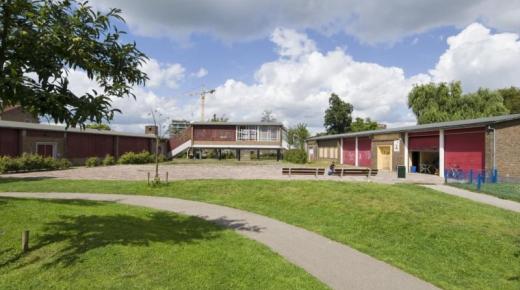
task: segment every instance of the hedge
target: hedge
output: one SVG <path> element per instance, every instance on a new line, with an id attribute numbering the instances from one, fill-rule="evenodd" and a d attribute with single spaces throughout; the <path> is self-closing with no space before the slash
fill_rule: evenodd
<path id="1" fill-rule="evenodd" d="M 132 152 L 128 152 L 120 156 L 119 161 L 117 161 L 121 164 L 139 164 L 154 163 L 155 161 L 155 155 L 147 151 L 143 151 L 139 153 Z M 162 162 L 166 159 L 165 158 L 163 154 L 159 155 L 159 161 Z"/>
<path id="2" fill-rule="evenodd" d="M 100 165 L 100 161 L 98 157 L 90 157 L 85 160 L 85 166 L 88 167 L 95 167 L 99 165 Z"/>
<path id="3" fill-rule="evenodd" d="M 286 151 L 285 150 L 284 159 L 284 160 L 292 163 L 296 163 L 303 164 L 307 162 L 307 154 L 304 150 L 300 149 L 291 149 Z"/>
<path id="4" fill-rule="evenodd" d="M 71 167 L 71 162 L 66 159 L 55 159 L 51 157 L 44 157 L 40 155 L 34 154 L 23 153 L 22 156 L 18 157 L 0 156 L 0 173 L 29 171 L 50 170 L 66 169 Z"/>

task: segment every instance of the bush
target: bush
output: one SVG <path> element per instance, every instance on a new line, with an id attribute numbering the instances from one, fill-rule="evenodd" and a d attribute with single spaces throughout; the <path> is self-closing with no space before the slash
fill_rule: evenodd
<path id="1" fill-rule="evenodd" d="M 292 163 L 296 163 L 303 164 L 307 162 L 307 154 L 304 150 L 300 149 L 289 149 L 291 150 L 287 150 L 284 155 L 284 160 Z"/>
<path id="2" fill-rule="evenodd" d="M 25 153 L 21 155 L 23 156 L 12 158 L 14 157 L 4 156 L 0 157 L 0 173 L 13 172 L 26 171 L 49 170 L 65 169 L 70 168 L 71 164 L 68 160 L 64 159 L 55 159 L 51 157 L 45 157 L 35 154 L 29 154 Z"/>
<path id="3" fill-rule="evenodd" d="M 142 164 L 151 163 L 155 162 L 155 156 L 151 153 L 147 151 L 143 151 L 139 153 L 132 152 L 128 152 L 122 155 L 119 159 L 119 163 L 122 164 Z"/>
<path id="4" fill-rule="evenodd" d="M 100 165 L 100 161 L 98 157 L 90 157 L 86 159 L 85 164 L 86 167 L 95 167 L 99 165 Z"/>
<path id="5" fill-rule="evenodd" d="M 102 163 L 104 166 L 108 166 L 115 165 L 116 161 L 115 163 L 115 158 L 112 156 L 108 154 L 107 154 L 103 160 Z"/>

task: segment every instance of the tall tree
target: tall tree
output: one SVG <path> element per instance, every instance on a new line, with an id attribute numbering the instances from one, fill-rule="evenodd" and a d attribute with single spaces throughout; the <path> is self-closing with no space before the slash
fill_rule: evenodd
<path id="1" fill-rule="evenodd" d="M 351 116 L 353 109 L 352 105 L 340 99 L 338 95 L 334 93 L 332 93 L 329 99 L 329 108 L 326 110 L 324 120 L 324 125 L 328 134 L 337 134 L 344 133 L 350 131 L 350 127 L 352 122 L 352 118 Z"/>
<path id="2" fill-rule="evenodd" d="M 228 122 L 229 118 L 224 115 L 226 114 L 224 114 L 220 116 L 221 117 L 217 116 L 217 114 L 213 114 L 212 119 L 211 117 L 210 122 Z"/>
<path id="3" fill-rule="evenodd" d="M 289 145 L 293 146 L 300 149 L 304 149 L 305 141 L 306 139 L 310 137 L 310 133 L 307 128 L 307 124 L 303 123 L 298 123 L 296 126 L 289 128 L 287 133 L 288 135 L 288 141 Z"/>
<path id="4" fill-rule="evenodd" d="M 276 120 L 276 119 L 273 114 L 271 110 L 264 110 L 262 114 L 261 121 L 262 122 L 275 122 Z"/>
<path id="5" fill-rule="evenodd" d="M 124 32 L 117 29 L 113 21 L 124 21 L 118 9 L 111 9 L 107 14 L 93 10 L 87 3 L 74 0 L 1 0 L 0 8 L 0 111 L 4 106 L 20 105 L 25 111 L 41 116 L 48 116 L 54 120 L 71 126 L 82 125 L 87 121 L 99 123 L 105 120 L 110 121 L 119 110 L 111 106 L 113 97 L 135 97 L 131 88 L 136 85 L 144 85 L 147 77 L 140 67 L 147 57 L 136 48 L 136 43 L 122 43 L 121 36 Z M 72 70 L 83 71 L 89 79 L 95 81 L 102 90 L 85 91 L 77 94 L 70 91 L 70 82 L 68 73 Z"/>
<path id="6" fill-rule="evenodd" d="M 110 131 L 111 129 L 111 128 L 108 124 L 100 123 L 90 123 L 92 124 L 88 124 L 84 127 L 91 129 L 101 130 Z"/>
<path id="7" fill-rule="evenodd" d="M 379 128 L 379 124 L 377 122 L 373 121 L 369 118 L 364 119 L 359 117 L 355 119 L 355 120 L 351 125 L 351 131 L 353 132 L 357 132 L 375 130 Z"/>
<path id="8" fill-rule="evenodd" d="M 511 87 L 509 88 L 499 89 L 498 92 L 502 97 L 504 100 L 504 104 L 511 114 L 515 114 L 520 113 L 520 88 L 515 87 Z"/>
<path id="9" fill-rule="evenodd" d="M 496 116 L 506 114 L 510 111 L 504 105 L 503 100 L 498 92 L 480 88 L 477 92 L 463 95 L 460 82 L 452 82 L 450 83 L 432 83 L 414 86 L 408 96 L 408 105 L 412 110 L 416 116 L 419 124 L 424 124 L 438 122 L 467 119 L 483 117 Z"/>

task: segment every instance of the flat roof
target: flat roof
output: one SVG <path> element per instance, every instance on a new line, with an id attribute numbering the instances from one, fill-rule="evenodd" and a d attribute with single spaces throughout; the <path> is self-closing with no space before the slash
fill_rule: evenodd
<path id="1" fill-rule="evenodd" d="M 476 119 L 462 120 L 443 122 L 433 123 L 421 125 L 417 125 L 383 129 L 350 133 L 317 136 L 306 139 L 309 140 L 324 140 L 340 138 L 351 137 L 370 136 L 370 135 L 391 133 L 412 132 L 418 132 L 439 129 L 452 129 L 484 126 L 492 124 L 515 120 L 520 120 L 520 114 L 510 114 L 501 116 L 481 118 Z"/>
<path id="2" fill-rule="evenodd" d="M 229 122 L 209 122 L 203 121 L 205 122 L 197 121 L 193 121 L 195 122 L 191 122 L 191 124 L 196 125 L 221 125 L 242 126 L 282 126 L 283 128 L 283 123 L 279 122 L 269 122 L 249 121 Z"/>
<path id="3" fill-rule="evenodd" d="M 0 120 L 0 127 L 7 128 L 19 129 L 40 130 L 50 131 L 67 132 L 79 133 L 94 134 L 108 135 L 117 136 L 134 137 L 147 138 L 155 138 L 155 135 L 147 134 L 132 133 L 128 132 L 123 132 L 108 130 L 87 129 L 73 128 L 70 127 L 68 128 L 62 126 L 34 123 L 20 122 Z"/>

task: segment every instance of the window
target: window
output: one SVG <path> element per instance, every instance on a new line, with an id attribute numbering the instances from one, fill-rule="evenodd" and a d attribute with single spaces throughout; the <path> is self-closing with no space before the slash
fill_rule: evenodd
<path id="1" fill-rule="evenodd" d="M 239 126 L 238 136 L 238 140 L 247 141 L 256 141 L 257 139 L 257 127 L 255 126 Z"/>
<path id="2" fill-rule="evenodd" d="M 274 126 L 261 126 L 259 132 L 259 141 L 279 141 L 280 139 L 279 132 L 279 128 Z"/>

